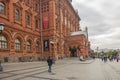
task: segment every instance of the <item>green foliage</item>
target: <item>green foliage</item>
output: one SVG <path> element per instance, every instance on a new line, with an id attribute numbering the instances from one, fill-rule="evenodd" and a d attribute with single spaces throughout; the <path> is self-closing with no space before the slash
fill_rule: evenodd
<path id="1" fill-rule="evenodd" d="M 115 50 L 111 50 L 104 53 L 109 57 L 118 55 L 117 54 L 117 51 Z"/>

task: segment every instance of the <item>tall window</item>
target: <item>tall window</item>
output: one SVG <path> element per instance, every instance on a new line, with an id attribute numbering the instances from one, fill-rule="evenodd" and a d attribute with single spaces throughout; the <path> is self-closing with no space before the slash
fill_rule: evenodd
<path id="1" fill-rule="evenodd" d="M 36 46 L 36 52 L 39 52 L 39 43 L 37 41 Z"/>
<path id="2" fill-rule="evenodd" d="M 30 25 L 30 18 L 29 14 L 26 18 L 26 24 L 29 25 Z"/>
<path id="3" fill-rule="evenodd" d="M 21 43 L 19 39 L 16 39 L 15 42 L 15 50 L 20 51 L 21 49 Z"/>
<path id="4" fill-rule="evenodd" d="M 5 49 L 7 48 L 7 40 L 5 36 L 1 35 L 0 38 L 0 48 Z"/>
<path id="5" fill-rule="evenodd" d="M 5 6 L 1 1 L 0 4 L 0 14 L 5 14 Z"/>
<path id="6" fill-rule="evenodd" d="M 37 12 L 38 8 L 38 3 L 36 3 L 35 5 L 35 9 Z"/>
<path id="7" fill-rule="evenodd" d="M 19 20 L 18 21 L 20 20 L 20 15 L 19 10 L 15 9 L 15 20 Z"/>
<path id="8" fill-rule="evenodd" d="M 38 20 L 35 20 L 35 25 L 37 29 L 38 27 Z"/>
<path id="9" fill-rule="evenodd" d="M 27 51 L 31 51 L 31 42 L 29 41 L 27 41 L 27 46 L 26 44 L 27 50 Z"/>

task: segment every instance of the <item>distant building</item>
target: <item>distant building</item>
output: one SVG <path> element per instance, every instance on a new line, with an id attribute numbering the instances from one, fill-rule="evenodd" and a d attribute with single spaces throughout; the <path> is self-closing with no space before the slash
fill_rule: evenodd
<path id="1" fill-rule="evenodd" d="M 67 37 L 68 41 L 66 43 L 66 47 L 74 48 L 77 50 L 75 51 L 70 53 L 69 51 L 65 53 L 68 53 L 68 55 L 71 54 L 69 55 L 77 56 L 81 56 L 88 57 L 90 52 L 90 44 L 88 40 L 88 38 L 87 31 L 79 31 L 75 32 L 72 32 L 70 36 Z"/>

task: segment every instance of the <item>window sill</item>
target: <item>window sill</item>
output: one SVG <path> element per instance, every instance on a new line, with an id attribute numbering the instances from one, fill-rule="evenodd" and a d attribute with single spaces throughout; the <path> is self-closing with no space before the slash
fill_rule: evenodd
<path id="1" fill-rule="evenodd" d="M 20 25 L 22 24 L 21 21 L 15 20 L 15 24 L 16 23 Z"/>
<path id="2" fill-rule="evenodd" d="M 2 52 L 5 51 L 3 52 L 11 51 L 8 49 L 0 48 L 0 51 Z"/>
<path id="3" fill-rule="evenodd" d="M 22 51 L 17 50 L 14 52 L 20 53 L 24 52 Z"/>
<path id="4" fill-rule="evenodd" d="M 33 51 L 27 51 L 27 53 L 33 53 Z"/>
<path id="5" fill-rule="evenodd" d="M 8 20 L 8 17 L 4 14 L 0 14 L 1 17 L 7 20 Z"/>

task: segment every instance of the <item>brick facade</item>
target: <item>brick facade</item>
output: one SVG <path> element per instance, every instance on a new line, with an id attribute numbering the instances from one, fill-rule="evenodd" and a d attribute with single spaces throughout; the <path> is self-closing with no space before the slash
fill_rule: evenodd
<path id="1" fill-rule="evenodd" d="M 21 57 L 24 57 L 24 60 L 29 61 L 30 58 L 34 58 L 34 59 L 39 56 L 40 56 L 41 50 L 36 51 L 36 44 L 39 44 L 38 46 L 40 47 L 40 24 L 39 26 L 40 20 L 39 16 L 40 18 L 39 11 L 40 13 L 39 2 L 40 4 L 39 0 L 30 0 L 30 2 L 27 2 L 27 0 L 0 0 L 0 3 L 4 4 L 5 8 L 5 12 L 4 14 L 0 13 L 0 22 L 4 23 L 5 24 L 5 28 L 0 35 L 5 37 L 7 41 L 6 42 L 6 48 L 0 48 L 0 57 L 2 60 L 3 61 L 7 62 L 12 62 L 19 61 L 20 57 L 22 59 Z M 16 46 L 17 48 L 17 44 L 15 47 L 15 41 L 17 38 L 20 42 L 20 51 L 19 48 L 15 49 Z M 31 50 L 26 51 L 27 47 L 27 42 L 31 42 L 30 43 Z M 29 24 L 27 24 L 27 16 L 29 16 L 29 20 L 30 20 Z M 38 26 L 34 26 L 36 25 L 35 23 L 37 19 L 38 21 Z M 17 15 L 19 16 L 17 20 Z M 0 46 L 3 46 L 1 43 Z M 37 5 L 37 9 L 36 7 Z M 2 38 L 1 36 L 0 38 Z"/>
<path id="2" fill-rule="evenodd" d="M 76 12 L 73 8 L 69 0 L 41 0 L 42 1 L 41 4 L 42 7 L 40 7 L 40 0 L 4 0 L 0 0 L 0 7 L 3 5 L 4 5 L 4 10 L 6 11 L 2 11 L 3 8 L 1 8 L 0 17 L 0 23 L 4 23 L 5 24 L 5 28 L 4 29 L 0 35 L 0 45 L 0 59 L 4 62 L 11 62 L 22 61 L 39 60 L 42 56 L 45 58 L 49 56 L 54 56 L 56 59 L 61 58 L 68 56 L 70 56 L 68 51 L 68 47 L 70 46 L 66 46 L 67 36 L 70 36 L 70 33 L 73 32 L 79 31 L 80 19 L 80 18 Z M 50 41 L 54 41 L 54 44 L 51 44 Z M 42 13 L 42 18 L 40 17 L 41 15 Z M 40 15 L 40 11 L 42 12 Z M 41 27 L 42 25 L 42 29 Z"/>
<path id="3" fill-rule="evenodd" d="M 71 4 L 68 0 L 44 0 L 42 4 L 43 18 L 45 18 L 47 16 L 49 20 L 48 19 L 48 24 L 49 24 L 47 29 L 44 29 L 43 27 L 43 40 L 45 39 L 52 40 L 54 41 L 54 45 L 51 45 L 50 43 L 50 51 L 44 51 L 44 54 L 50 55 L 56 57 L 56 58 L 60 58 L 65 57 L 67 53 L 66 54 L 66 49 L 65 45 L 66 41 L 66 36 L 69 36 L 70 35 L 70 31 L 71 32 L 79 31 L 79 25 L 80 25 L 79 23 L 80 19 L 78 15 L 73 8 Z M 46 9 L 49 8 L 48 10 Z"/>

